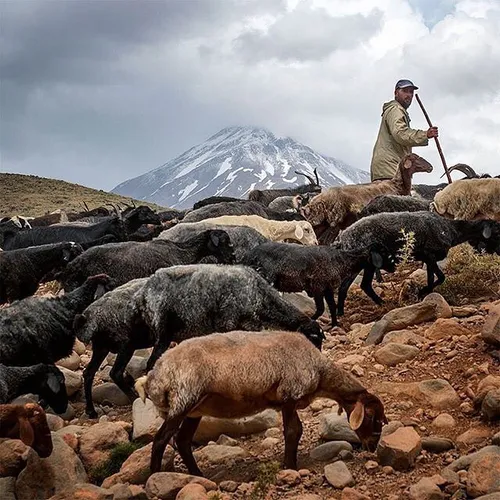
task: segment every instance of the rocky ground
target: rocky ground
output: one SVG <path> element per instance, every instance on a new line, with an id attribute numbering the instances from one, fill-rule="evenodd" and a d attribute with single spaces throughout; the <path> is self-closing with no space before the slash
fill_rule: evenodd
<path id="1" fill-rule="evenodd" d="M 339 416 L 334 401 L 318 400 L 299 413 L 305 429 L 299 447 L 299 471 L 281 470 L 284 444 L 280 415 L 270 410 L 251 418 L 234 421 L 204 419 L 196 435 L 196 458 L 207 479 L 189 477 L 177 454 L 168 446 L 164 459 L 166 472 L 150 475 L 148 468 L 152 436 L 161 423 L 152 406 L 137 400 L 131 404 L 109 378 L 111 354 L 95 379 L 94 396 L 101 418 L 91 421 L 85 416 L 81 374 L 92 352 L 78 341 L 72 356 L 62 361 L 72 403 L 65 416 L 50 415 L 55 452 L 43 460 L 17 440 L 0 440 L 0 500 L 62 499 L 87 500 L 165 499 L 194 500 L 207 499 L 289 499 L 396 500 L 472 499 L 500 500 L 500 351 L 500 289 L 485 297 L 465 298 L 451 307 L 438 292 L 421 301 L 411 298 L 411 290 L 421 282 L 426 272 L 408 270 L 395 278 L 387 275 L 379 288 L 387 303 L 378 308 L 353 285 L 341 327 L 328 330 L 323 352 L 350 371 L 383 400 L 389 421 L 375 454 L 361 451 L 356 435 L 350 429 L 344 412 Z M 143 373 L 149 350 L 137 351 L 128 368 L 135 378 Z M 314 303 L 301 293 L 287 296 L 307 312 Z"/>

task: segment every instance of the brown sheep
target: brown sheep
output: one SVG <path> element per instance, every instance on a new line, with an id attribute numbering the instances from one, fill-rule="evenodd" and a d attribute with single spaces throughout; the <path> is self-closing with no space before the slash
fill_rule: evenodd
<path id="1" fill-rule="evenodd" d="M 306 407 L 317 397 L 333 398 L 347 414 L 351 428 L 356 432 L 364 447 L 371 451 L 375 450 L 381 434 L 383 423 L 387 423 L 382 402 L 372 394 L 352 375 L 338 366 L 321 352 L 301 333 L 282 331 L 269 331 L 255 332 L 233 331 L 225 333 L 218 333 L 186 340 L 165 352 L 148 374 L 136 381 L 135 388 L 143 401 L 149 396 L 165 421 L 154 438 L 150 468 L 152 473 L 160 471 L 162 458 L 166 445 L 174 435 L 178 451 L 190 474 L 202 476 L 191 451 L 191 442 L 202 417 L 237 418 L 253 415 L 267 408 L 280 409 L 283 415 L 285 443 L 285 468 L 297 469 L 297 449 L 302 433 L 302 426 L 297 411 Z"/>
<path id="2" fill-rule="evenodd" d="M 32 403 L 28 403 L 24 405 L 10 404 L 0 404 L 0 438 L 20 439 L 26 445 L 36 451 L 40 458 L 46 458 L 50 456 L 53 450 L 53 443 L 45 412 L 38 404 Z"/>
<path id="3" fill-rule="evenodd" d="M 420 156 L 412 153 L 402 159 L 393 178 L 389 180 L 381 180 L 370 183 L 349 185 L 330 188 L 314 197 L 309 204 L 301 209 L 301 213 L 313 226 L 318 237 L 330 227 L 336 234 L 329 237 L 334 238 L 339 231 L 346 228 L 357 220 L 358 213 L 371 201 L 378 196 L 390 194 L 401 195 L 410 195 L 413 174 L 421 172 L 431 173 L 433 169 L 432 165 Z"/>

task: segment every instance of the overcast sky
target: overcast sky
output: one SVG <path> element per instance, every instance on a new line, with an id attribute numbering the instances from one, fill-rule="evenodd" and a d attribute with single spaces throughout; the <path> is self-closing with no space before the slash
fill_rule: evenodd
<path id="1" fill-rule="evenodd" d="M 440 139 L 448 163 L 467 162 L 481 172 L 500 174 L 500 0 L 244 0 L 0 0 L 0 170 L 59 178 L 105 190 L 160 165 L 229 125 L 262 125 L 278 135 L 288 135 L 321 152 L 368 171 L 383 102 L 392 99 L 394 82 L 400 78 L 412 78 L 434 123 L 440 127 Z M 434 164 L 436 173 L 415 179 L 419 182 L 438 182 L 443 171 L 433 142 L 428 147 L 414 149 Z M 409 111 L 415 128 L 428 128 L 415 100 Z"/>

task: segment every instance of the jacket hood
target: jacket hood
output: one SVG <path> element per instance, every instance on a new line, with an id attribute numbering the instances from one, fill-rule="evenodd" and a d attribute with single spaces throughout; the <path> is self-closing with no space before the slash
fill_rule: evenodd
<path id="1" fill-rule="evenodd" d="M 394 98 L 393 100 L 386 102 L 383 104 L 382 115 L 390 109 L 397 107 L 399 107 L 404 110 L 404 109 Z"/>

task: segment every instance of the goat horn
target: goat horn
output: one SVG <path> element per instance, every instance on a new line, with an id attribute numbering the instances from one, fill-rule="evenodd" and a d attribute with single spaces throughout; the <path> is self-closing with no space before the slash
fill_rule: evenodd
<path id="1" fill-rule="evenodd" d="M 317 186 L 320 186 L 320 183 L 317 171 L 317 166 L 314 170 L 315 178 L 316 178 L 316 182 Z"/>
<path id="2" fill-rule="evenodd" d="M 474 169 L 468 165 L 463 163 L 458 163 L 448 168 L 448 172 L 450 173 L 454 170 L 457 170 L 463 173 L 469 178 L 477 178 L 478 176 Z M 444 174 L 440 176 L 442 177 L 446 174 Z"/>
<path id="3" fill-rule="evenodd" d="M 303 173 L 299 171 L 295 170 L 294 172 L 299 175 L 301 175 L 307 178 L 312 185 L 316 184 L 315 183 L 313 178 L 307 174 Z"/>

